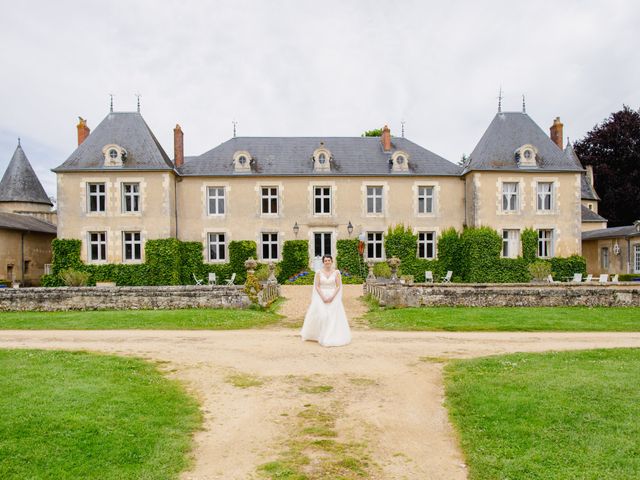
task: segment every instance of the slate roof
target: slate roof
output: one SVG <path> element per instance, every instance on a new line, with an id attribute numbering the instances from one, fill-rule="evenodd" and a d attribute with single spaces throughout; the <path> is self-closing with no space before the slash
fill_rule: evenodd
<path id="1" fill-rule="evenodd" d="M 582 222 L 607 222 L 607 219 L 606 219 L 587 207 L 583 205 L 581 207 L 581 214 Z"/>
<path id="2" fill-rule="evenodd" d="M 30 216 L 4 212 L 0 212 L 0 228 L 15 230 L 37 232 L 53 234 L 55 235 L 57 231 L 56 226 L 45 221 Z"/>
<path id="3" fill-rule="evenodd" d="M 7 168 L 0 182 L 0 202 L 25 202 L 52 205 L 46 193 L 25 154 L 21 146 L 18 145 Z"/>
<path id="4" fill-rule="evenodd" d="M 640 231 L 633 225 L 625 226 L 594 230 L 585 232 L 582 233 L 582 240 L 590 240 L 610 238 L 631 237 L 640 237 Z"/>
<path id="5" fill-rule="evenodd" d="M 584 200 L 590 200 L 599 201 L 600 199 L 585 173 L 582 174 L 581 181 L 581 198 Z M 574 150 L 572 145 L 569 143 L 565 148 L 565 153 L 575 164 L 581 168 L 583 167 L 577 155 Z"/>
<path id="6" fill-rule="evenodd" d="M 56 172 L 87 170 L 174 170 L 173 164 L 139 112 L 110 112 L 86 139 L 68 158 L 65 162 L 52 170 Z M 102 149 L 109 144 L 115 144 L 124 148 L 127 152 L 126 160 L 122 166 L 114 167 L 105 167 Z"/>
<path id="7" fill-rule="evenodd" d="M 185 158 L 185 164 L 177 170 L 184 176 L 203 176 L 207 175 L 226 176 L 332 176 L 377 175 L 410 176 L 414 175 L 455 176 L 461 174 L 461 168 L 436 154 L 404 138 L 392 138 L 392 152 L 383 152 L 380 137 L 235 137 L 198 156 Z M 331 172 L 314 172 L 312 156 L 315 150 L 322 146 L 332 154 Z M 233 156 L 236 151 L 248 151 L 255 163 L 251 173 L 234 173 Z M 409 172 L 391 172 L 389 161 L 393 152 L 398 150 L 405 151 L 409 156 Z"/>
<path id="8" fill-rule="evenodd" d="M 529 171 L 533 168 L 518 168 L 515 157 L 515 150 L 526 144 L 532 144 L 538 151 L 538 170 L 561 171 L 583 171 L 582 167 L 578 165 L 563 152 L 549 137 L 526 113 L 514 112 L 501 112 L 496 115 L 472 152 L 464 172 L 476 170 L 508 170 Z"/>

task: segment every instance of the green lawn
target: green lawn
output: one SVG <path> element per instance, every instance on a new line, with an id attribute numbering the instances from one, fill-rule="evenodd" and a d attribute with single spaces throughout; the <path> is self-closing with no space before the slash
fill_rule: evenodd
<path id="1" fill-rule="evenodd" d="M 190 463 L 191 434 L 201 425 L 201 418 L 196 401 L 187 396 L 180 385 L 163 377 L 152 364 L 136 359 L 75 352 L 20 350 L 0 350 L 0 479 L 80 479 L 121 480 L 128 479 L 163 480 L 176 478 Z"/>
<path id="2" fill-rule="evenodd" d="M 542 354 L 520 354 L 451 362 L 445 369 L 446 402 L 451 420 L 458 429 L 469 470 L 469 480 L 507 479 L 512 480 L 575 480 L 615 480 L 640 479 L 640 349 L 618 349 Z"/>
<path id="3" fill-rule="evenodd" d="M 217 309 L 187 309 L 183 310 L 134 310 L 100 311 L 44 312 L 8 312 L 0 313 L 0 329 L 68 329 L 73 330 L 80 329 L 85 330 L 108 329 L 209 329 L 213 330 L 257 328 L 277 322 L 281 317 L 271 312 L 251 310 Z"/>
<path id="4" fill-rule="evenodd" d="M 389 330 L 463 331 L 640 331 L 640 308 L 636 307 L 466 307 L 447 307 L 382 309 L 374 307 L 366 316 L 372 327 Z"/>

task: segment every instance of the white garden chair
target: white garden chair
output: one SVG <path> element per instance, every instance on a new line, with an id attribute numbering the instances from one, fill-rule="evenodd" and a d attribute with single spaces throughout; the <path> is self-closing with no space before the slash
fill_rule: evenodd
<path id="1" fill-rule="evenodd" d="M 445 276 L 441 278 L 441 282 L 444 283 L 450 283 L 451 281 L 453 271 L 447 271 L 447 273 Z"/>
<path id="2" fill-rule="evenodd" d="M 598 282 L 605 285 L 608 281 L 608 274 L 600 274 Z"/>
<path id="3" fill-rule="evenodd" d="M 216 285 L 217 281 L 216 273 L 214 272 L 210 272 L 208 275 L 208 284 L 211 285 Z"/>
<path id="4" fill-rule="evenodd" d="M 571 282 L 576 283 L 581 283 L 582 281 L 582 273 L 574 273 L 573 278 L 571 281 Z"/>
<path id="5" fill-rule="evenodd" d="M 547 282 L 551 284 L 556 283 L 556 282 L 553 278 L 551 274 L 549 274 L 547 278 Z"/>
<path id="6" fill-rule="evenodd" d="M 619 283 L 619 276 L 620 275 L 616 274 L 612 276 L 611 283 Z"/>
<path id="7" fill-rule="evenodd" d="M 230 278 L 225 280 L 227 286 L 228 285 L 234 285 L 234 282 L 236 277 L 236 273 L 234 272 Z"/>
<path id="8" fill-rule="evenodd" d="M 195 273 L 193 273 L 193 278 L 196 283 L 196 285 L 202 285 L 204 279 L 198 279 Z"/>
<path id="9" fill-rule="evenodd" d="M 425 283 L 432 283 L 434 282 L 433 273 L 432 271 L 425 271 Z"/>
<path id="10" fill-rule="evenodd" d="M 593 274 L 588 274 L 585 280 L 584 279 L 584 283 L 588 283 L 592 281 L 593 279 Z"/>

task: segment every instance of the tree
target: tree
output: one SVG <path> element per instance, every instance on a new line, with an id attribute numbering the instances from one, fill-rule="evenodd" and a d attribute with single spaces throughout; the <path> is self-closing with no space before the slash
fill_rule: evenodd
<path id="1" fill-rule="evenodd" d="M 367 131 L 366 131 L 360 136 L 363 137 L 381 137 L 382 135 L 382 130 L 380 127 L 379 129 L 375 129 Z"/>
<path id="2" fill-rule="evenodd" d="M 625 105 L 622 110 L 613 113 L 599 125 L 595 126 L 585 137 L 573 146 L 583 165 L 593 165 L 596 190 L 601 199 L 598 213 L 609 220 L 609 227 L 629 225 L 640 218 L 640 111 L 635 111 Z"/>

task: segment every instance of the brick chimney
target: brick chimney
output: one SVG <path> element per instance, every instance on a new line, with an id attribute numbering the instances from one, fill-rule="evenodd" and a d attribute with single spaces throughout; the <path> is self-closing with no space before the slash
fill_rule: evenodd
<path id="1" fill-rule="evenodd" d="M 384 151 L 387 152 L 391 150 L 391 138 L 389 126 L 385 125 L 382 130 L 381 141 L 383 148 Z"/>
<path id="2" fill-rule="evenodd" d="M 176 124 L 176 126 L 174 129 L 174 158 L 175 166 L 180 167 L 184 164 L 183 132 L 179 124 Z"/>
<path id="3" fill-rule="evenodd" d="M 82 144 L 90 134 L 90 130 L 88 126 L 87 125 L 86 120 L 81 117 L 77 117 L 79 118 L 79 122 L 77 126 L 78 144 L 78 146 Z"/>
<path id="4" fill-rule="evenodd" d="M 550 128 L 550 137 L 553 142 L 563 151 L 563 125 L 560 120 L 560 117 L 556 117 L 553 122 L 553 124 Z"/>

